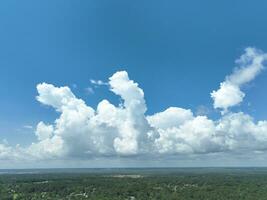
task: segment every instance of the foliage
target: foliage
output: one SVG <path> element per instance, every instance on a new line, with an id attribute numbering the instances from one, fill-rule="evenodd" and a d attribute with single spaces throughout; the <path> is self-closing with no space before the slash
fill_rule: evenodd
<path id="1" fill-rule="evenodd" d="M 162 171 L 156 170 L 125 170 L 119 175 L 119 171 L 108 173 L 62 173 L 18 174 L 4 174 L 0 175 L 0 200 L 15 200 L 58 199 L 69 199 L 74 200 L 78 199 L 103 200 L 150 200 L 154 199 L 171 200 L 188 200 L 192 199 L 203 200 L 227 200 L 231 199 L 236 200 L 240 199 L 245 200 L 256 200 L 267 199 L 267 170 L 255 170 L 250 169 L 238 171 L 239 170 L 225 170 L 221 171 L 211 170 L 199 170 L 195 169 L 189 170 L 179 171 L 164 169 Z"/>

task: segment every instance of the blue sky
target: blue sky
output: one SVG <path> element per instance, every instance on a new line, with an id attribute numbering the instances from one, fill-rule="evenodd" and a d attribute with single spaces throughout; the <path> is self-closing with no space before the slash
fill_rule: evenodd
<path id="1" fill-rule="evenodd" d="M 131 79 L 138 83 L 144 92 L 147 108 L 146 114 L 151 115 L 164 110 L 171 106 L 182 107 L 197 112 L 199 107 L 205 107 L 208 111 L 207 116 L 216 121 L 220 116 L 220 112 L 213 108 L 213 102 L 209 95 L 213 90 L 217 90 L 226 76 L 232 73 L 237 58 L 244 53 L 244 49 L 249 46 L 267 51 L 266 1 L 262 0 L 252 1 L 245 0 L 219 1 L 210 0 L 198 1 L 148 1 L 102 0 L 80 1 L 60 0 L 56 1 L 16 0 L 0 1 L 0 89 L 1 93 L 0 108 L 0 138 L 7 140 L 10 145 L 20 144 L 26 146 L 36 141 L 35 128 L 40 120 L 50 124 L 60 115 L 52 108 L 41 104 L 36 99 L 37 94 L 36 85 L 43 82 L 49 83 L 55 86 L 68 86 L 77 97 L 82 99 L 94 109 L 102 99 L 107 99 L 116 106 L 120 103 L 120 99 L 105 86 L 96 87 L 90 83 L 90 79 L 107 81 L 115 72 L 123 70 L 127 71 Z M 266 88 L 267 84 L 267 73 L 265 69 L 255 80 L 244 86 L 246 96 L 241 105 L 232 109 L 237 112 L 241 110 L 247 113 L 257 120 L 267 120 L 266 106 L 267 98 Z M 89 87 L 95 91 L 89 94 L 85 91 Z M 24 126 L 33 126 L 32 130 Z"/>

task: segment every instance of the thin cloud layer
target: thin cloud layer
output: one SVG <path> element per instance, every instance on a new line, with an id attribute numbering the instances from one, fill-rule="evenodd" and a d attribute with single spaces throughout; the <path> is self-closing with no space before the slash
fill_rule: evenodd
<path id="1" fill-rule="evenodd" d="M 230 76 L 226 77 L 225 81 L 221 83 L 219 90 L 211 92 L 211 96 L 214 101 L 214 108 L 221 108 L 225 113 L 219 120 L 213 120 L 204 115 L 200 116 L 194 114 L 191 110 L 175 107 L 168 108 L 164 111 L 149 116 L 145 115 L 147 108 L 143 91 L 136 82 L 130 79 L 126 71 L 118 71 L 110 77 L 108 84 L 110 91 L 123 100 L 122 104 L 117 106 L 112 104 L 106 99 L 102 100 L 95 109 L 87 105 L 83 100 L 76 97 L 69 87 L 57 87 L 51 84 L 41 83 L 37 85 L 38 96 L 36 98 L 40 103 L 52 107 L 59 113 L 59 117 L 51 124 L 42 121 L 37 124 L 35 133 L 37 138 L 36 142 L 25 148 L 19 146 L 11 147 L 7 144 L 0 144 L 0 159 L 4 160 L 11 159 L 55 159 L 68 158 L 89 159 L 97 157 L 113 157 L 152 156 L 204 154 L 232 152 L 239 153 L 266 151 L 267 147 L 267 121 L 256 121 L 250 116 L 242 112 L 236 113 L 229 112 L 229 108 L 242 102 L 246 94 L 239 88 L 244 84 L 254 79 L 263 69 L 263 63 L 267 55 L 254 48 L 247 48 L 244 53 L 237 62 L 239 65 Z"/>
<path id="2" fill-rule="evenodd" d="M 90 83 L 97 86 L 107 85 L 109 84 L 101 80 L 98 80 L 90 79 Z"/>

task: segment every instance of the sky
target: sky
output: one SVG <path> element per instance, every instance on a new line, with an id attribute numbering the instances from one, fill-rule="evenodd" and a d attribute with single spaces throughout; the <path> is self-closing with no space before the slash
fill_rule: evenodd
<path id="1" fill-rule="evenodd" d="M 267 166 L 267 112 L 266 108 L 267 96 L 267 87 L 266 54 L 267 50 L 266 1 L 232 0 L 220 1 L 208 0 L 198 1 L 188 0 L 152 1 L 98 0 L 82 1 L 60 0 L 54 1 L 18 0 L 0 1 L 0 168 L 71 167 L 135 167 L 146 166 L 151 167 L 182 166 Z"/>

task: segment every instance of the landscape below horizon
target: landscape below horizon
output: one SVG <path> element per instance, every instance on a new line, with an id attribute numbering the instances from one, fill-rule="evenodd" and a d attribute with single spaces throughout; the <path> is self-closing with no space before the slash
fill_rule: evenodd
<path id="1" fill-rule="evenodd" d="M 61 199 L 120 200 L 135 200 L 164 199 L 173 200 L 178 199 L 182 200 L 195 199 L 201 200 L 212 199 L 233 200 L 242 199 L 247 200 L 266 199 L 267 172 L 267 168 L 163 168 L 159 169 L 147 168 L 124 169 L 58 169 L 26 170 L 1 170 L 0 179 L 0 194 L 1 200 L 16 199 L 26 200 L 27 199 Z"/>

